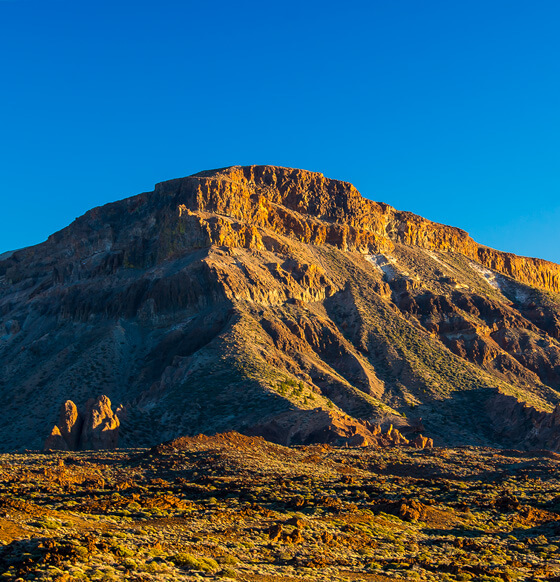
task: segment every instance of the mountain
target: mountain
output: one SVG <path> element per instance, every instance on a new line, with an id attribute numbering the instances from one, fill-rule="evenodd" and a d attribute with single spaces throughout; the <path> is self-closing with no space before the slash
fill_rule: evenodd
<path id="1" fill-rule="evenodd" d="M 560 330 L 560 266 L 543 260 L 520 257 L 477 244 L 463 231 L 363 198 L 351 184 L 326 178 L 320 173 L 270 166 L 235 166 L 156 184 L 155 190 L 91 210 L 42 244 L 0 255 L 0 408 L 0 449 L 40 448 L 59 418 L 60 405 L 71 399 L 79 409 L 94 410 L 93 400 L 103 394 L 118 408 L 118 421 L 106 416 L 120 431 L 119 446 L 147 446 L 181 436 L 235 430 L 287 444 L 322 441 L 364 444 L 391 425 L 410 439 L 420 431 L 441 445 L 486 445 L 559 448 L 560 440 Z"/>

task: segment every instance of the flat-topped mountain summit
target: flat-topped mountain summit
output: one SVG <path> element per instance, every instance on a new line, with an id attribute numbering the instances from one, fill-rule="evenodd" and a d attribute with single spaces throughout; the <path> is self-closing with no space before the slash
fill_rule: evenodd
<path id="1" fill-rule="evenodd" d="M 93 209 L 41 244 L 0 256 L 0 407 L 0 448 L 40 448 L 58 420 L 61 405 L 70 399 L 79 409 L 103 393 L 119 409 L 120 446 L 151 445 L 185 435 L 236 430 L 285 444 L 315 442 L 380 443 L 391 430 L 410 443 L 422 432 L 439 444 L 482 444 L 558 448 L 560 437 L 554 408 L 560 399 L 560 265 L 504 253 L 477 244 L 464 232 L 364 198 L 351 184 L 325 178 L 322 174 L 272 166 L 234 166 L 157 184 L 154 191 Z"/>

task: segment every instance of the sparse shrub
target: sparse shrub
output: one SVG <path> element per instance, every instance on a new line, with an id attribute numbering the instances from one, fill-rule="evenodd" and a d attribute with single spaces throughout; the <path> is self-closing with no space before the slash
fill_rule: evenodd
<path id="1" fill-rule="evenodd" d="M 89 552 L 87 548 L 82 546 L 76 546 L 74 549 L 76 553 L 80 558 L 85 560 L 88 556 Z"/>
<path id="2" fill-rule="evenodd" d="M 115 544 L 111 547 L 111 551 L 117 556 L 120 557 L 131 557 L 135 555 L 135 552 L 126 546 L 125 546 L 121 544 Z"/>
<path id="3" fill-rule="evenodd" d="M 136 569 L 138 565 L 134 560 L 130 558 L 127 558 L 122 561 L 122 565 L 127 568 L 127 569 L 132 571 Z"/>
<path id="4" fill-rule="evenodd" d="M 44 516 L 28 524 L 34 527 L 55 530 L 60 528 L 64 525 L 59 521 L 55 520 L 46 516 Z"/>
<path id="5" fill-rule="evenodd" d="M 179 553 L 169 559 L 177 566 L 184 569 L 212 572 L 218 569 L 218 564 L 213 558 L 197 557 L 187 553 Z"/>
<path id="6" fill-rule="evenodd" d="M 368 564 L 367 566 L 369 570 L 375 570 L 373 571 L 382 570 L 382 566 L 380 563 L 373 560 L 371 560 Z"/>
<path id="7" fill-rule="evenodd" d="M 149 573 L 164 573 L 169 572 L 169 568 L 167 564 L 160 562 L 156 561 L 152 561 L 141 567 L 142 571 Z"/>

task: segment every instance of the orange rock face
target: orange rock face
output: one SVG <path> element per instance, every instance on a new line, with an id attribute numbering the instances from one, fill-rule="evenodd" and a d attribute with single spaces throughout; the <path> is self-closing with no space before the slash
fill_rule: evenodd
<path id="1" fill-rule="evenodd" d="M 95 399 L 90 399 L 86 404 L 85 409 L 81 413 L 70 399 L 61 406 L 58 423 L 54 426 L 44 445 L 44 450 L 90 450 L 113 449 L 117 447 L 120 422 L 117 414 L 123 410 L 119 409 L 114 413 L 111 407 L 111 402 L 107 396 L 102 395 Z"/>
<path id="2" fill-rule="evenodd" d="M 80 415 L 76 406 L 70 399 L 62 405 L 59 417 L 58 425 L 61 435 L 68 445 L 69 450 L 77 450 L 79 444 L 80 434 L 82 429 L 83 421 L 82 416 Z"/>
<path id="3" fill-rule="evenodd" d="M 236 166 L 157 184 L 155 195 L 168 196 L 177 202 L 178 218 L 194 221 L 195 217 L 202 234 L 200 243 L 260 249 L 269 248 L 282 242 L 267 239 L 263 229 L 310 244 L 331 244 L 344 250 L 357 250 L 366 253 L 376 253 L 391 250 L 394 242 L 419 246 L 426 249 L 459 253 L 487 267 L 530 285 L 556 292 L 560 292 L 560 266 L 544 260 L 521 257 L 479 245 L 464 230 L 435 223 L 408 212 L 398 211 L 390 206 L 363 198 L 352 184 L 326 178 L 320 173 L 270 166 Z M 217 214 L 224 218 L 211 217 L 208 213 Z"/>
<path id="4" fill-rule="evenodd" d="M 96 399 L 92 399 L 86 403 L 86 407 L 84 415 L 84 423 L 82 431 L 80 444 L 83 449 L 89 450 L 112 449 L 116 448 L 118 441 L 118 431 L 120 422 L 116 414 L 112 412 L 111 402 L 107 396 L 101 395 Z"/>
<path id="5" fill-rule="evenodd" d="M 62 436 L 60 429 L 55 425 L 52 430 L 50 434 L 45 441 L 44 450 L 61 450 L 66 451 L 68 450 L 68 446 L 66 442 Z"/>

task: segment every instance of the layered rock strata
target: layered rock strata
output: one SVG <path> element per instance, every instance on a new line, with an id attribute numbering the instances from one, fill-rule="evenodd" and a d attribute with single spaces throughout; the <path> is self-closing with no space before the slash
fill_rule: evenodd
<path id="1" fill-rule="evenodd" d="M 206 212 L 242 221 L 249 226 L 232 233 L 222 221 L 200 223 L 208 235 L 208 243 L 245 246 L 252 248 L 265 248 L 266 244 L 259 235 L 258 227 L 270 229 L 280 234 L 294 237 L 303 242 L 315 244 L 333 244 L 345 250 L 358 250 L 362 252 L 379 252 L 392 249 L 395 242 L 422 247 L 431 250 L 459 253 L 487 267 L 524 283 L 555 292 L 560 292 L 560 266 L 540 259 L 521 257 L 476 244 L 464 230 L 435 223 L 408 212 L 398 211 L 388 205 L 366 199 L 349 183 L 328 179 L 319 173 L 269 166 L 236 167 L 213 172 L 205 172 L 186 178 L 156 184 L 155 195 L 171 197 L 176 202 L 181 216 L 188 216 L 190 212 Z"/>
<path id="2" fill-rule="evenodd" d="M 232 248 L 239 247 L 257 250 L 287 251 L 283 238 L 271 237 L 271 233 L 313 245 L 329 244 L 341 249 L 372 253 L 391 251 L 396 243 L 417 246 L 430 250 L 459 253 L 489 268 L 527 284 L 554 292 L 560 292 L 560 266 L 542 259 L 521 257 L 479 245 L 463 230 L 435 223 L 408 212 L 399 211 L 386 204 L 365 199 L 350 183 L 328 179 L 316 172 L 271 166 L 235 166 L 156 184 L 155 191 L 91 210 L 73 224 L 71 230 L 65 229 L 49 238 L 51 245 L 58 246 L 79 233 L 84 235 L 79 245 L 73 247 L 73 262 L 61 261 L 56 251 L 41 265 L 52 272 L 55 281 L 62 282 L 88 268 L 98 273 L 113 273 L 121 266 L 145 267 L 175 255 L 184 250 L 215 245 Z M 33 262 L 39 249 L 33 247 L 15 252 L 0 264 L 0 273 L 13 282 L 25 275 L 18 269 L 22 263 Z M 134 244 L 122 249 L 123 235 L 131 226 Z M 157 227 L 158 241 L 151 240 Z"/>

